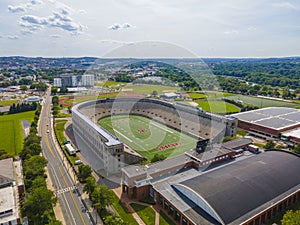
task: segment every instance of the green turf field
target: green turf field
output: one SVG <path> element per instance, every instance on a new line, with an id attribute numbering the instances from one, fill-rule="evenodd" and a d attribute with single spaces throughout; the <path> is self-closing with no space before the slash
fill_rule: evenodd
<path id="1" fill-rule="evenodd" d="M 180 90 L 180 88 L 178 87 L 170 86 L 158 85 L 142 84 L 132 85 L 130 84 L 123 87 L 122 91 L 126 91 L 138 94 L 152 94 L 153 91 L 157 91 L 158 94 L 161 94 L 167 92 L 175 92 Z"/>
<path id="2" fill-rule="evenodd" d="M 226 98 L 237 101 L 237 100 L 241 100 L 243 103 L 244 104 L 253 105 L 261 108 L 268 107 L 296 107 L 300 105 L 292 102 L 291 102 L 276 100 L 267 99 L 255 97 L 248 96 L 242 95 L 237 95 L 235 96 L 226 96 Z"/>
<path id="3" fill-rule="evenodd" d="M 12 100 L 0 100 L 0 106 L 10 106 L 14 104 L 14 103 L 17 104 L 19 100 L 14 99 Z"/>
<path id="4" fill-rule="evenodd" d="M 33 120 L 35 111 L 31 111 L 27 112 L 19 113 L 15 114 L 5 115 L 0 116 L 0 149 L 3 149 L 14 155 L 16 155 L 21 151 L 23 143 L 24 137 L 23 131 L 22 128 L 22 120 L 27 120 L 30 122 L 34 121 Z"/>
<path id="5" fill-rule="evenodd" d="M 199 104 L 197 105 L 200 107 L 204 110 L 208 112 L 210 112 L 220 114 L 224 114 L 235 113 L 240 112 L 240 108 L 232 104 L 222 101 L 214 101 L 196 100 L 198 101 L 194 101 Z"/>
<path id="6" fill-rule="evenodd" d="M 162 124 L 141 116 L 129 115 L 119 115 L 117 116 L 107 117 L 100 120 L 99 124 L 110 132 L 112 133 L 125 143 L 145 157 L 149 160 L 151 160 L 155 154 L 162 154 L 168 157 L 179 155 L 195 147 L 197 140 L 187 135 L 181 133 L 177 131 Z"/>

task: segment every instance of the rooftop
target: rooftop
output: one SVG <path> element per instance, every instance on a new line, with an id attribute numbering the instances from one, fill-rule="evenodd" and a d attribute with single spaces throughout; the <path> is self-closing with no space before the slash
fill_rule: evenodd
<path id="1" fill-rule="evenodd" d="M 14 174 L 13 159 L 11 158 L 6 159 L 0 160 L 0 166 L 1 170 L 0 171 L 0 175 L 7 178 L 11 180 L 14 180 Z"/>
<path id="2" fill-rule="evenodd" d="M 278 150 L 276 151 L 268 151 L 260 154 L 254 157 L 250 157 L 211 171 L 184 181 L 178 183 L 173 186 L 180 190 L 184 190 L 189 193 L 187 196 L 200 196 L 199 198 L 204 199 L 209 209 L 214 212 L 223 224 L 239 224 L 243 222 L 238 219 L 247 213 L 247 219 L 255 215 L 255 210 L 260 207 L 260 211 L 274 204 L 279 196 L 287 195 L 300 188 L 300 175 L 298 171 L 300 170 L 300 157 L 294 154 Z"/>
<path id="3" fill-rule="evenodd" d="M 266 108 L 260 109 L 234 114 L 232 116 L 242 121 L 248 122 L 259 125 L 263 126 L 277 130 L 280 130 L 290 126 L 298 124 L 300 125 L 300 113 L 299 109 L 290 108 L 284 107 L 270 107 Z"/>

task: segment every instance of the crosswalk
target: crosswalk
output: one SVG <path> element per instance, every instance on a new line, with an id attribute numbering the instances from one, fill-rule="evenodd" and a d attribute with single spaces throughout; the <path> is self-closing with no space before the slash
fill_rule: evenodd
<path id="1" fill-rule="evenodd" d="M 64 188 L 57 191 L 56 192 L 57 195 L 67 192 L 72 191 L 78 189 L 78 187 L 74 186 L 69 186 L 71 187 Z"/>

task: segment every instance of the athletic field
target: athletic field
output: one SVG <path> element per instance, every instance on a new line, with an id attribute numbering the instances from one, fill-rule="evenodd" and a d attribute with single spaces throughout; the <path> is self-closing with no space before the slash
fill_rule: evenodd
<path id="1" fill-rule="evenodd" d="M 30 124 L 33 120 L 35 111 L 28 111 L 30 112 L 25 112 L 0 116 L 0 149 L 3 149 L 10 153 L 14 155 L 16 155 L 21 151 L 23 146 L 24 136 L 22 128 L 22 120 L 26 120 L 30 122 Z"/>
<path id="2" fill-rule="evenodd" d="M 136 151 L 138 152 L 149 160 L 151 160 L 155 154 L 162 154 L 168 157 L 179 155 L 195 147 L 197 140 L 185 134 L 183 134 L 163 124 L 154 121 L 145 117 L 132 115 L 119 115 L 117 116 L 107 117 L 100 120 L 99 124 L 104 128 L 116 136 L 125 143 Z"/>

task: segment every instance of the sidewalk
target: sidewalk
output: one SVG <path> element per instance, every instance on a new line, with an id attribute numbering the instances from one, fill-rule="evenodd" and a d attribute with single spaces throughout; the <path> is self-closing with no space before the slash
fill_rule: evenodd
<path id="1" fill-rule="evenodd" d="M 74 183 L 78 188 L 78 192 L 79 192 L 82 203 L 84 204 L 90 215 L 96 223 L 97 220 L 97 225 L 103 225 L 103 222 L 92 206 L 92 204 L 87 194 L 85 193 L 83 193 L 83 186 L 78 180 L 76 174 L 73 169 L 73 168 L 69 163 L 61 148 L 60 144 L 58 142 L 54 133 L 54 118 L 51 118 L 51 123 L 53 127 L 50 132 L 53 140 L 54 140 L 54 144 L 56 148 L 57 150 L 58 148 L 58 153 L 60 156 L 71 178 L 73 179 Z M 71 119 L 66 119 L 69 121 L 65 124 L 70 123 Z M 64 132 L 64 136 L 66 137 L 65 130 Z"/>
<path id="2" fill-rule="evenodd" d="M 59 202 L 58 200 L 56 204 L 53 208 L 56 219 L 60 221 L 63 225 L 66 225 L 66 223 L 63 216 L 61 207 Z M 47 167 L 46 166 L 45 171 L 47 176 L 46 181 L 47 188 L 52 191 L 55 192 L 55 190 L 53 186 L 52 182 L 50 178 L 50 175 L 49 175 Z"/>

